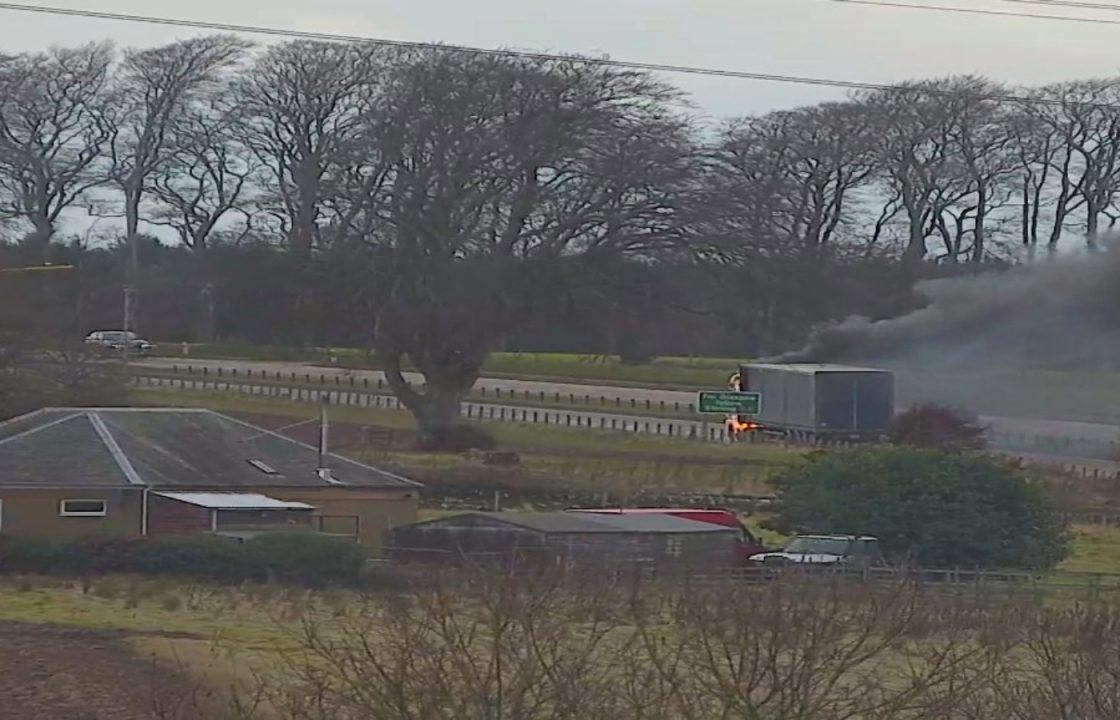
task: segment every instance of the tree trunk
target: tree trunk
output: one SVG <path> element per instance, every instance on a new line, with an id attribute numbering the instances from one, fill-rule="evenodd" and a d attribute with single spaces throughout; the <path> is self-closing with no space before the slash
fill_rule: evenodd
<path id="1" fill-rule="evenodd" d="M 974 240 L 971 259 L 973 263 L 982 263 L 986 249 L 986 230 L 987 208 L 988 195 L 986 191 L 981 189 L 978 193 L 977 212 L 974 225 Z"/>
<path id="2" fill-rule="evenodd" d="M 908 243 L 903 255 L 903 264 L 907 269 L 912 269 L 920 265 L 924 259 L 927 253 L 926 237 L 924 231 L 923 222 L 911 219 L 909 231 L 909 236 Z"/>
<path id="3" fill-rule="evenodd" d="M 50 242 L 55 232 L 53 224 L 46 218 L 32 218 L 33 230 L 25 236 L 24 243 L 31 252 L 36 261 L 44 264 L 49 261 L 49 254 Z"/>
<path id="4" fill-rule="evenodd" d="M 444 447 L 454 439 L 456 429 L 460 426 L 462 400 L 477 379 L 479 373 L 459 366 L 447 366 L 422 370 L 425 381 L 425 388 L 418 392 L 404 380 L 401 368 L 403 353 L 386 353 L 385 362 L 385 374 L 390 387 L 398 398 L 414 417 L 422 446 L 433 449 Z"/>
<path id="5" fill-rule="evenodd" d="M 207 238 L 199 232 L 192 241 L 195 276 L 198 284 L 198 293 L 195 317 L 195 329 L 196 341 L 207 343 L 213 342 L 215 335 L 215 308 L 214 285 L 211 275 Z"/>
<path id="6" fill-rule="evenodd" d="M 209 343 L 213 342 L 215 337 L 215 311 L 214 284 L 208 280 L 203 280 L 199 288 L 196 338 L 198 342 Z"/>
<path id="7" fill-rule="evenodd" d="M 1087 247 L 1090 251 L 1094 251 L 1098 249 L 1100 210 L 1090 204 L 1087 208 L 1086 239 Z"/>
<path id="8" fill-rule="evenodd" d="M 139 279 L 139 208 L 141 196 L 141 191 L 136 188 L 125 188 L 126 241 L 128 248 L 128 259 L 124 289 L 123 325 L 122 330 L 137 331 L 137 323 L 139 299 L 139 291 L 138 287 Z"/>

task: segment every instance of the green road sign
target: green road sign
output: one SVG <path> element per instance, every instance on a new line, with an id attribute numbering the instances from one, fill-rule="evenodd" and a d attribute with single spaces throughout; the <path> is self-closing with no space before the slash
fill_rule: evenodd
<path id="1" fill-rule="evenodd" d="M 755 415 L 760 414 L 762 395 L 757 392 L 716 391 L 701 391 L 699 395 L 698 404 L 699 412 L 717 414 Z"/>

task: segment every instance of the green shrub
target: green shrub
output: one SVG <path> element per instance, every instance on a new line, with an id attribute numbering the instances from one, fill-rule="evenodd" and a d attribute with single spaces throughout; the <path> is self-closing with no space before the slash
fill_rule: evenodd
<path id="1" fill-rule="evenodd" d="M 863 534 L 877 536 L 885 553 L 928 567 L 990 567 L 1051 568 L 1067 556 L 1070 546 L 1064 520 L 1045 487 L 1031 482 L 1022 470 L 1001 459 L 981 455 L 904 447 L 880 447 L 817 453 L 772 480 L 779 497 L 778 512 L 770 525 L 783 532 Z"/>
<path id="2" fill-rule="evenodd" d="M 0 536 L 0 574 L 97 575 L 112 573 L 134 573 L 147 576 L 172 576 L 191 577 L 223 583 L 260 582 L 268 581 L 317 586 L 358 584 L 367 555 L 358 543 L 314 533 L 270 533 L 261 535 L 243 544 L 224 538 L 212 536 L 190 536 L 144 539 L 87 539 L 71 542 L 15 538 Z"/>
<path id="3" fill-rule="evenodd" d="M 133 541 L 124 570 L 146 575 L 171 575 L 196 577 L 222 582 L 237 582 L 263 579 L 263 574 L 252 566 L 243 547 L 228 539 L 212 536 L 182 536 Z"/>
<path id="4" fill-rule="evenodd" d="M 329 585 L 353 585 L 359 582 L 366 559 L 366 554 L 363 548 L 355 542 L 330 536 L 307 532 L 295 533 L 269 533 L 260 535 L 248 541 L 244 546 L 249 563 L 254 567 L 263 569 L 269 579 L 284 583 L 308 585 L 318 587 Z"/>
<path id="5" fill-rule="evenodd" d="M 18 539 L 0 536 L 0 571 L 5 573 L 72 574 L 83 572 L 83 558 L 80 552 L 76 553 L 77 548 L 72 548 L 71 544 L 63 541 L 36 539 Z"/>

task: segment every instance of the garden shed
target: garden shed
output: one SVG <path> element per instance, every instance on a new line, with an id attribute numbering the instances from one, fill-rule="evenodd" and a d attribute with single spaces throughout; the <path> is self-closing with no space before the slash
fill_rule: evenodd
<path id="1" fill-rule="evenodd" d="M 692 571 L 716 570 L 734 564 L 739 536 L 736 529 L 667 515 L 591 515 L 566 512 L 471 512 L 397 527 L 390 531 L 386 544 L 391 558 L 399 563 L 424 562 L 446 564 L 480 563 L 555 566 L 571 569 L 636 565 Z"/>

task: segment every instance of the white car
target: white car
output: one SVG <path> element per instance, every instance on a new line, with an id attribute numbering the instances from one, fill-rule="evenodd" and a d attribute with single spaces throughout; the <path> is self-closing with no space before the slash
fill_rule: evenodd
<path id="1" fill-rule="evenodd" d="M 772 566 L 793 565 L 804 565 L 825 566 L 842 564 L 846 565 L 865 566 L 878 563 L 881 557 L 878 538 L 867 536 L 833 535 L 806 535 L 795 537 L 780 551 L 762 553 L 751 556 L 749 560 L 753 563 Z"/>
<path id="2" fill-rule="evenodd" d="M 85 343 L 116 351 L 125 350 L 132 353 L 145 354 L 155 347 L 152 343 L 129 331 L 96 331 L 85 337 Z"/>

